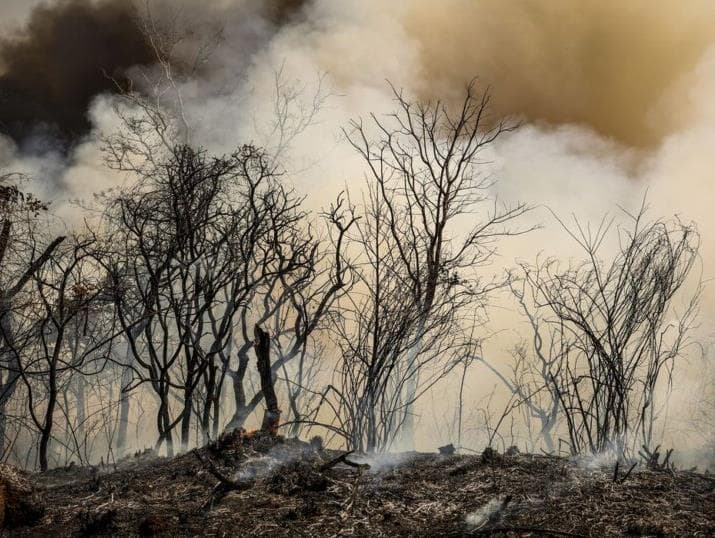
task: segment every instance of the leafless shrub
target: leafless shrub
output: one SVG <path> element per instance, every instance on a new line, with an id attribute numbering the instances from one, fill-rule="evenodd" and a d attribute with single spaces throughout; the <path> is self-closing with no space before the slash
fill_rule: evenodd
<path id="1" fill-rule="evenodd" d="M 422 394 L 474 353 L 480 341 L 473 329 L 483 321 L 482 311 L 492 291 L 506 283 L 497 279 L 483 280 L 478 271 L 492 260 L 498 239 L 530 231 L 512 227 L 513 221 L 528 211 L 527 205 L 502 206 L 488 194 L 493 181 L 482 171 L 481 151 L 513 126 L 488 120 L 489 93 L 479 94 L 473 82 L 467 86 L 461 108 L 451 110 L 441 102 L 415 103 L 393 87 L 397 111 L 384 119 L 372 115 L 370 125 L 354 120 L 344 134 L 367 166 L 367 189 L 360 208 L 361 217 L 351 241 L 364 255 L 358 262 L 358 291 L 341 303 L 343 312 L 334 329 L 335 341 L 341 350 L 341 363 L 336 380 L 325 393 L 338 424 L 335 428 L 346 437 L 351 448 L 382 450 L 392 445 L 399 433 L 406 448 L 412 443 L 415 403 Z M 457 228 L 467 215 L 478 222 L 464 234 L 457 234 Z"/>
<path id="2" fill-rule="evenodd" d="M 620 455 L 631 454 L 639 444 L 652 445 L 653 427 L 660 408 L 655 391 L 663 380 L 669 385 L 674 364 L 689 343 L 688 333 L 697 312 L 699 289 L 685 301 L 682 312 L 677 310 L 674 301 L 684 286 L 697 258 L 699 237 L 694 225 L 677 221 L 647 221 L 645 203 L 637 214 L 627 214 L 630 226 L 613 228 L 613 220 L 604 219 L 595 232 L 576 221 L 572 228 L 560 222 L 585 255 L 585 260 L 565 265 L 553 258 L 533 265 L 521 264 L 522 287 L 514 290 L 527 315 L 533 330 L 537 371 L 533 378 L 552 399 L 556 396 L 567 427 L 571 452 L 599 453 L 611 449 Z M 612 231 L 617 241 L 616 254 L 607 261 L 602 251 Z"/>

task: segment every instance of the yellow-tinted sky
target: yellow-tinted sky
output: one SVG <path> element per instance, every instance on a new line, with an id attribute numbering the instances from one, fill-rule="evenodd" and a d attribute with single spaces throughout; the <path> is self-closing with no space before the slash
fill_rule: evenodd
<path id="1" fill-rule="evenodd" d="M 707 49 L 715 43 L 715 2 L 708 0 L 444 0 L 437 2 L 428 0 L 411 2 L 405 22 L 408 34 L 418 44 L 422 67 L 420 82 L 423 93 L 442 96 L 462 87 L 464 81 L 476 75 L 494 88 L 494 104 L 498 113 L 522 115 L 530 120 L 545 120 L 551 123 L 580 123 L 589 125 L 602 134 L 632 145 L 651 145 L 681 123 L 682 115 L 688 113 L 687 96 L 677 91 Z"/>

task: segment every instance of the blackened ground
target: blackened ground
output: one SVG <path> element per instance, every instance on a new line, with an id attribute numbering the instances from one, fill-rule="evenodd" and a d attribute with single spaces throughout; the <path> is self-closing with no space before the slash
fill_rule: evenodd
<path id="1" fill-rule="evenodd" d="M 107 535 L 216 536 L 680 536 L 715 536 L 715 481 L 712 476 L 689 472 L 658 472 L 637 468 L 622 482 L 613 482 L 613 468 L 589 469 L 572 461 L 557 457 L 523 454 L 505 456 L 489 451 L 481 455 L 400 454 L 371 461 L 352 456 L 352 461 L 370 463 L 371 469 L 341 464 L 322 470 L 340 452 L 324 451 L 301 441 L 263 436 L 245 438 L 236 433 L 200 450 L 201 459 L 191 452 L 169 460 L 142 454 L 96 472 L 90 469 L 56 470 L 33 476 L 48 511 L 34 526 L 14 529 L 12 535 L 44 536 Z M 207 463 L 241 487 L 211 504 L 212 492 L 219 480 L 208 470 Z"/>

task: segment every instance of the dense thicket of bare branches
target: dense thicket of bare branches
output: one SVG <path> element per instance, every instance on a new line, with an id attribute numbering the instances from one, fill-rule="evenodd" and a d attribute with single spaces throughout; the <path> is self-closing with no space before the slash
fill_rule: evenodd
<path id="1" fill-rule="evenodd" d="M 276 120 L 266 135 L 278 137 L 272 150 L 248 144 L 220 156 L 194 145 L 179 94 L 166 102 L 128 91 L 116 109 L 121 127 L 103 137 L 106 165 L 126 178 L 125 184 L 98 196 L 85 226 L 62 234 L 46 205 L 22 192 L 15 177 L 3 177 L 0 186 L 0 458 L 42 469 L 75 461 L 86 464 L 122 455 L 148 441 L 168 455 L 215 439 L 226 429 L 255 426 L 299 436 L 315 429 L 351 450 L 370 452 L 413 447 L 417 402 L 459 367 L 457 444 L 462 446 L 466 376 L 478 364 L 489 366 L 511 393 L 501 417 L 480 416 L 492 444 L 510 412 L 522 411 L 533 447 L 557 450 L 565 437 L 571 453 L 616 451 L 620 457 L 657 442 L 654 424 L 664 403 L 657 397 L 687 345 L 697 308 L 697 294 L 677 307 L 698 255 L 698 235 L 694 226 L 675 221 L 647 221 L 644 208 L 623 228 L 605 220 L 595 232 L 579 223 L 564 228 L 583 251 L 583 261 L 566 263 L 550 257 L 494 277 L 490 268 L 501 239 L 530 232 L 527 204 L 501 205 L 492 195 L 493 178 L 485 172 L 484 151 L 512 126 L 489 119 L 489 96 L 468 85 L 461 107 L 413 101 L 394 88 L 395 114 L 352 122 L 344 133 L 364 165 L 366 186 L 341 195 L 317 215 L 308 211 L 281 164 L 292 142 L 314 119 L 325 98 L 321 85 L 306 107 L 293 111 L 302 91 L 284 81 L 276 74 Z M 489 300 L 500 288 L 512 291 L 529 332 L 514 350 L 511 373 L 481 355 Z M 169 72 L 159 92 L 178 90 Z M 156 42 L 158 57 L 167 45 Z"/>
<path id="2" fill-rule="evenodd" d="M 524 361 L 533 360 L 526 375 L 519 373 L 506 383 L 542 422 L 542 434 L 550 434 L 558 411 L 564 420 L 571 453 L 615 451 L 619 455 L 633 455 L 641 445 L 652 446 L 654 422 L 666 402 L 657 400 L 656 391 L 661 383 L 669 384 L 675 362 L 685 351 L 698 306 L 699 289 L 680 302 L 676 301 L 697 259 L 699 236 L 694 226 L 677 221 L 648 221 L 644 205 L 636 214 L 627 214 L 627 225 L 614 227 L 613 220 L 604 220 L 595 232 L 576 221 L 573 227 L 563 226 L 585 255 L 583 261 L 567 264 L 552 258 L 533 265 L 521 264 L 521 286 L 512 286 L 533 331 L 532 350 L 519 352 L 516 372 L 522 372 Z M 614 255 L 608 256 L 608 240 L 616 243 Z"/>
<path id="3" fill-rule="evenodd" d="M 301 281 L 312 282 L 317 268 L 319 245 L 304 222 L 306 215 L 300 209 L 301 200 L 282 184 L 261 150 L 247 145 L 228 157 L 214 158 L 185 146 L 176 147 L 170 158 L 127 192 L 119 194 L 110 205 L 107 217 L 117 251 L 106 260 L 118 313 L 130 350 L 138 383 L 148 383 L 160 401 L 156 422 L 160 433 L 159 441 L 171 446 L 171 431 L 181 424 L 181 444 L 188 445 L 194 404 L 200 395 L 200 421 L 206 436 L 212 422 L 214 436 L 217 432 L 221 390 L 227 374 L 233 378 L 235 388 L 241 386 L 252 338 L 246 334 L 239 346 L 239 365 L 232 370 L 230 351 L 235 330 L 248 327 L 249 316 L 257 315 L 250 307 L 260 301 L 268 308 L 253 320 L 264 324 L 291 296 L 305 288 Z M 289 350 L 282 364 L 300 351 L 313 328 L 306 324 L 308 313 L 305 307 L 290 330 L 296 335 L 295 350 Z M 172 414 L 172 391 L 180 391 L 181 410 Z M 328 304 L 319 305 L 308 323 L 315 323 Z M 325 291 L 327 304 L 340 286 Z M 239 414 L 247 403 L 239 400 Z M 297 309 L 304 307 L 293 296 Z M 277 301 L 275 293 L 285 294 Z"/>
<path id="4" fill-rule="evenodd" d="M 34 299 L 27 289 L 40 271 L 64 240 L 64 236 L 48 237 L 44 234 L 43 215 L 48 208 L 34 197 L 21 191 L 17 184 L 19 177 L 8 174 L 0 177 L 0 457 L 7 457 L 6 451 L 11 443 L 7 430 L 7 422 L 9 418 L 8 405 L 15 394 L 23 375 L 21 356 L 28 344 L 34 340 L 37 330 L 33 323 L 25 319 L 25 311 L 32 310 Z"/>
<path id="5" fill-rule="evenodd" d="M 415 411 L 413 406 L 420 396 L 459 363 L 472 357 L 479 340 L 474 331 L 490 293 L 505 282 L 486 278 L 479 271 L 492 260 L 499 238 L 527 232 L 529 227 L 516 228 L 513 221 L 528 211 L 527 205 L 502 206 L 489 193 L 493 180 L 483 172 L 482 151 L 511 127 L 489 121 L 489 93 L 479 94 L 474 83 L 467 86 L 461 107 L 451 111 L 443 102 L 415 103 L 393 88 L 397 112 L 382 119 L 372 115 L 370 125 L 354 120 L 345 134 L 367 167 L 367 187 L 360 207 L 361 219 L 351 240 L 365 255 L 358 261 L 359 291 L 342 304 L 343 315 L 333 328 L 341 354 L 340 379 L 328 390 L 335 397 L 331 403 L 342 433 L 354 449 L 381 450 L 391 446 L 399 434 L 404 445 L 413 445 Z"/>

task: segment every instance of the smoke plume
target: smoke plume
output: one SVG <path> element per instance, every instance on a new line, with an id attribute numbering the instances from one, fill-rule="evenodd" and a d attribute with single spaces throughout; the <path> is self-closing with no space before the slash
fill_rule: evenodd
<path id="1" fill-rule="evenodd" d="M 466 82 L 476 76 L 493 89 L 495 112 L 500 115 L 515 115 L 530 121 L 543 121 L 553 125 L 572 123 L 588 126 L 602 135 L 630 145 L 652 146 L 675 127 L 688 107 L 681 93 L 673 93 L 687 78 L 715 37 L 715 4 L 706 0 L 688 2 L 635 0 L 627 2 L 616 0 L 551 1 L 529 0 L 505 1 L 497 0 L 414 0 L 387 7 L 384 2 L 368 2 L 372 11 L 395 17 L 391 35 L 404 35 L 417 59 L 417 73 L 411 87 L 427 97 L 447 97 L 459 93 Z M 358 38 L 353 51 L 344 51 L 348 58 L 331 58 L 328 51 L 323 51 L 331 69 L 341 80 L 350 81 L 360 76 L 349 59 L 365 46 Z M 374 56 L 368 61 L 378 63 L 395 54 L 395 49 L 378 50 L 383 41 L 372 42 Z"/>
<path id="2" fill-rule="evenodd" d="M 132 5 L 126 1 L 104 1 L 93 3 L 80 0 L 69 0 L 53 5 L 42 5 L 34 10 L 25 29 L 0 41 L 0 129 L 20 144 L 39 129 L 47 130 L 67 141 L 86 133 L 92 127 L 86 112 L 94 95 L 113 91 L 115 85 L 112 79 L 120 79 L 131 66 L 151 63 L 155 59 L 137 24 Z"/>
<path id="3" fill-rule="evenodd" d="M 455 97 L 466 82 L 476 76 L 493 89 L 495 113 L 553 125 L 580 124 L 627 145 L 651 147 L 683 123 L 691 108 L 681 91 L 715 35 L 715 5 L 706 0 L 688 2 L 636 0 L 625 4 L 616 0 L 552 1 L 447 0 L 437 3 L 430 0 L 415 0 L 388 5 L 370 0 L 363 2 L 313 0 L 224 0 L 208 7 L 186 0 L 171 2 L 151 1 L 160 19 L 171 20 L 182 10 L 189 24 L 212 19 L 218 24 L 246 26 L 246 18 L 253 27 L 268 24 L 276 29 L 297 25 L 305 42 L 314 41 L 315 62 L 331 73 L 338 85 L 348 87 L 395 61 L 406 62 L 412 71 L 401 82 L 425 97 Z M 111 77 L 122 77 L 131 66 L 151 64 L 156 58 L 141 29 L 136 12 L 142 5 L 131 0 L 62 0 L 35 8 L 25 28 L 0 41 L 0 115 L 3 131 L 19 141 L 40 124 L 54 128 L 68 139 L 87 132 L 90 126 L 86 111 L 94 95 L 115 90 Z M 232 53 L 243 61 L 257 50 L 243 39 L 238 50 L 231 45 Z M 385 35 L 371 39 L 377 25 Z M 350 42 L 340 41 L 336 31 L 344 32 Z M 200 32 L 200 25 L 192 27 L 194 33 Z"/>
<path id="4" fill-rule="evenodd" d="M 141 17 L 146 6 L 132 0 L 62 0 L 54 3 L 42 4 L 33 10 L 25 27 L 0 40 L 0 132 L 9 136 L 19 145 L 38 135 L 57 136 L 62 143 L 69 143 L 89 132 L 92 126 L 87 110 L 94 97 L 104 93 L 114 93 L 127 79 L 133 66 L 151 66 L 158 59 L 142 26 Z M 191 17 L 184 13 L 183 22 L 186 27 L 172 28 L 182 40 L 192 41 L 188 24 L 198 25 L 199 32 L 207 28 L 206 21 L 213 17 L 217 23 L 226 17 L 226 13 L 234 11 L 238 3 L 230 3 L 206 10 L 188 2 L 169 2 L 163 1 L 149 4 L 159 20 L 157 24 L 162 32 L 175 23 L 176 12 L 192 10 Z M 275 27 L 288 23 L 298 16 L 305 0 L 271 0 L 261 4 L 250 2 L 253 16 L 260 16 Z M 179 70 L 185 66 L 181 48 L 177 48 L 171 59 Z M 233 54 L 246 53 L 240 50 Z"/>

